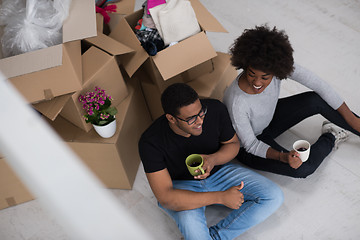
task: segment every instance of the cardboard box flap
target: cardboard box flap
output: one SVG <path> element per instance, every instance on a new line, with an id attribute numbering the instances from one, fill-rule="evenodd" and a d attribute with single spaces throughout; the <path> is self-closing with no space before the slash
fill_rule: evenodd
<path id="1" fill-rule="evenodd" d="M 115 5 L 117 6 L 116 11 L 117 14 L 123 14 L 125 15 L 130 14 L 134 12 L 135 4 L 135 0 L 121 0 L 121 1 L 113 3 L 109 3 L 109 5 Z"/>
<path id="2" fill-rule="evenodd" d="M 105 53 L 101 50 L 93 46 L 92 46 L 82 55 L 83 69 L 83 78 L 84 84 L 82 85 L 86 85 L 87 82 L 104 66 L 106 62 L 110 61 L 113 57 Z"/>
<path id="3" fill-rule="evenodd" d="M 205 31 L 214 32 L 224 32 L 226 33 L 227 31 L 217 20 L 201 3 L 199 0 L 190 0 L 192 6 L 196 14 L 197 19 L 200 25 Z"/>
<path id="4" fill-rule="evenodd" d="M 170 47 L 166 49 L 166 54 L 161 51 L 156 55 L 152 58 L 164 80 L 166 80 L 191 68 L 197 65 L 217 56 L 217 55 L 211 44 L 207 39 L 205 32 L 201 32 L 187 39 L 186 39 L 181 42 Z M 186 53 L 183 49 L 191 49 L 191 52 Z M 169 56 L 173 56 L 170 61 Z"/>
<path id="5" fill-rule="evenodd" d="M 81 59 L 81 53 L 80 40 L 78 40 L 62 44 L 61 48 L 62 54 L 63 64 L 57 67 L 48 68 L 41 71 L 34 72 L 20 76 L 14 77 L 10 79 L 11 83 L 21 92 L 28 102 L 33 103 L 45 100 L 49 100 L 55 97 L 70 93 L 81 89 L 82 82 Z M 32 63 L 35 60 L 31 60 Z"/>
<path id="6" fill-rule="evenodd" d="M 137 70 L 146 60 L 149 56 L 145 50 L 144 50 L 129 24 L 128 25 L 127 21 L 132 22 L 139 20 L 142 16 L 143 11 L 142 9 L 120 20 L 115 29 L 111 32 L 109 36 L 114 39 L 124 44 L 134 50 L 135 52 L 120 56 L 121 62 L 129 76 L 131 77 Z"/>
<path id="7" fill-rule="evenodd" d="M 72 40 L 77 40 L 89 37 L 96 36 L 97 32 L 96 25 L 95 5 L 93 1 L 83 0 L 78 0 L 70 2 L 71 4 L 68 18 L 64 21 L 63 28 L 63 42 L 74 41 Z"/>
<path id="8" fill-rule="evenodd" d="M 226 53 L 217 52 L 218 56 L 213 59 L 214 65 L 214 71 L 210 73 L 201 76 L 186 83 L 190 86 L 196 90 L 200 97 L 208 98 L 209 97 L 218 99 L 222 100 L 223 95 L 226 88 L 236 77 L 238 74 L 237 70 L 231 64 L 230 55 Z"/>
<path id="9" fill-rule="evenodd" d="M 2 59 L 0 62 L 0 69 L 4 75 L 8 78 L 27 74 L 32 72 L 36 72 L 47 68 L 54 67 L 62 65 L 62 45 L 56 45 L 51 47 L 18 55 Z"/>
<path id="10" fill-rule="evenodd" d="M 54 121 L 61 111 L 67 102 L 71 97 L 73 93 L 69 93 L 71 94 L 67 94 L 60 96 L 48 101 L 44 101 L 36 104 L 33 104 L 33 107 L 38 111 L 51 120 Z"/>
<path id="11" fill-rule="evenodd" d="M 103 17 L 100 13 L 96 13 L 96 20 L 97 32 L 101 32 L 102 33 L 104 29 L 104 21 Z"/>
<path id="12" fill-rule="evenodd" d="M 110 37 L 100 32 L 98 32 L 96 37 L 88 38 L 84 39 L 94 45 L 98 47 L 112 55 L 120 55 L 128 53 L 135 51 L 134 50 L 118 41 L 113 39 Z"/>

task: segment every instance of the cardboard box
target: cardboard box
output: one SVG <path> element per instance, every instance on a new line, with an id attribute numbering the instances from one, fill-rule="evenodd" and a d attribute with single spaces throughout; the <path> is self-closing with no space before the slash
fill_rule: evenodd
<path id="1" fill-rule="evenodd" d="M 164 81 L 165 81 L 175 76 L 216 56 L 216 53 L 206 36 L 205 31 L 227 32 L 206 9 L 200 2 L 199 0 L 191 0 L 192 7 L 193 7 L 202 30 L 201 32 L 190 37 L 178 43 L 159 52 L 154 56 L 150 57 L 141 45 L 134 32 L 134 28 L 136 25 L 138 20 L 142 18 L 143 14 L 143 8 L 121 19 L 119 23 L 109 36 L 125 44 L 135 50 L 135 53 L 125 55 L 120 57 L 121 62 L 129 75 L 132 76 L 147 59 L 150 59 L 156 67 Z"/>
<path id="2" fill-rule="evenodd" d="M 111 32 L 117 25 L 123 17 L 134 12 L 135 4 L 135 0 L 124 0 L 110 4 L 112 5 L 116 5 L 116 12 L 114 13 L 109 13 L 110 21 L 108 24 L 109 30 Z"/>
<path id="3" fill-rule="evenodd" d="M 120 103 L 117 107 L 119 111 L 116 116 L 117 122 L 117 131 L 113 137 L 106 139 L 99 137 L 93 128 L 87 133 L 78 128 L 60 116 L 54 121 L 48 121 L 50 124 L 84 162 L 108 188 L 131 189 L 133 185 L 140 162 L 140 158 L 138 152 L 138 141 L 142 133 L 151 123 L 151 119 L 143 96 L 139 84 L 135 79 L 130 79 L 135 87 L 129 84 L 129 94 L 127 98 Z"/>
<path id="4" fill-rule="evenodd" d="M 63 43 L 50 47 L 10 57 L 4 58 L 0 55 L 0 69 L 3 73 L 24 96 L 30 102 L 37 102 L 75 91 L 81 89 L 82 80 L 81 71 L 81 64 L 80 41 L 74 41 L 96 35 L 96 30 L 95 7 L 93 2 L 85 0 L 77 0 L 72 2 L 69 14 L 63 25 Z"/>
<path id="5" fill-rule="evenodd" d="M 186 79 L 185 82 L 196 90 L 200 98 L 214 98 L 222 100 L 224 92 L 231 82 L 235 79 L 238 74 L 237 70 L 231 65 L 230 56 L 231 55 L 219 52 L 217 54 L 218 56 L 213 59 L 214 69 L 212 72 L 198 76 L 194 73 L 185 74 L 189 77 L 193 76 L 197 76 L 192 79 Z M 143 93 L 147 102 L 148 107 L 153 120 L 154 120 L 160 116 L 164 113 L 161 104 L 161 95 L 162 91 L 158 88 L 159 87 L 144 75 L 141 82 Z M 185 78 L 183 75 L 183 79 Z"/>
<path id="6" fill-rule="evenodd" d="M 200 76 L 213 71 L 214 70 L 213 61 L 212 59 L 206 61 L 187 70 L 186 71 L 172 77 L 165 81 L 164 80 L 161 75 L 154 63 L 151 59 L 148 59 L 143 65 L 142 67 L 145 71 L 147 75 L 147 79 L 148 78 L 157 86 L 160 91 L 160 92 L 164 91 L 167 87 L 174 83 L 183 82 L 187 82 Z"/>
<path id="7" fill-rule="evenodd" d="M 84 39 L 81 43 L 81 52 L 86 52 L 91 46 L 95 46 L 101 49 L 105 52 L 112 56 L 130 53 L 134 51 L 125 45 L 115 40 L 104 34 L 100 31 L 102 28 L 103 17 L 98 13 L 96 16 L 97 27 L 98 29 L 97 36 L 89 38 Z M 43 102 L 33 104 L 33 107 L 45 116 L 52 120 L 54 120 L 62 110 L 67 102 L 71 97 L 74 94 L 72 93 L 59 96 L 47 101 L 41 101 Z M 80 90 L 82 90 L 87 81 L 86 77 L 82 76 L 84 82 L 82 82 Z M 92 127 L 85 126 L 79 122 L 80 126 L 86 128 L 83 130 L 88 130 Z M 83 68 L 81 65 L 81 75 L 83 75 Z M 74 121 L 71 117 L 70 121 Z M 99 62 L 99 65 L 103 64 Z M 82 56 L 79 60 L 81 61 Z"/>
<path id="8" fill-rule="evenodd" d="M 23 203 L 34 199 L 34 198 L 24 185 L 17 176 L 10 166 L 6 162 L 4 157 L 0 157 L 0 209 L 2 209 Z"/>
<path id="9" fill-rule="evenodd" d="M 190 81 L 186 83 L 196 90 L 200 97 L 209 98 L 207 97 L 218 99 L 222 101 L 223 96 L 226 89 L 237 76 L 238 72 L 235 67 L 231 65 L 230 55 L 225 53 L 217 52 L 218 56 L 214 60 L 214 71 L 210 73 L 205 74 Z"/>
<path id="10" fill-rule="evenodd" d="M 97 86 L 105 90 L 107 94 L 113 98 L 112 103 L 113 106 L 117 106 L 120 102 L 126 98 L 128 94 L 128 90 L 116 61 L 114 57 L 95 47 L 90 47 L 90 49 L 85 52 L 82 57 L 83 65 L 83 71 L 84 83 L 81 90 L 72 94 L 70 100 L 68 100 L 60 113 L 60 115 L 78 127 L 87 132 L 93 128 L 92 124 L 85 122 L 84 117 L 85 112 L 82 108 L 82 104 L 78 101 L 78 97 L 83 94 L 90 91 L 94 91 L 96 85 Z"/>

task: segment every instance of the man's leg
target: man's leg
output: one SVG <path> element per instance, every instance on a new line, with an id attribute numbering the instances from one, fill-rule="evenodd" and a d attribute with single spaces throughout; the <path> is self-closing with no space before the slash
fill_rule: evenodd
<path id="1" fill-rule="evenodd" d="M 211 239 L 207 225 L 205 214 L 205 207 L 194 209 L 193 210 L 177 211 L 170 210 L 163 207 L 159 203 L 159 206 L 169 214 L 175 221 L 179 229 L 183 236 L 187 240 L 197 240 L 202 239 L 206 240 Z M 200 181 L 190 180 L 179 180 L 177 181 L 173 181 L 173 187 L 177 189 L 181 189 L 199 192 L 205 191 Z"/>
<path id="2" fill-rule="evenodd" d="M 209 178 L 204 180 L 206 188 L 210 191 L 223 191 L 233 186 L 240 185 L 242 180 L 244 183 L 244 187 L 241 191 L 244 195 L 244 202 L 240 208 L 232 211 L 226 218 L 210 228 L 210 233 L 213 239 L 232 239 L 238 236 L 253 226 L 263 221 L 279 208 L 283 201 L 283 194 L 280 188 L 270 180 L 261 175 L 256 173 L 237 164 L 230 163 L 221 168 L 219 171 Z"/>

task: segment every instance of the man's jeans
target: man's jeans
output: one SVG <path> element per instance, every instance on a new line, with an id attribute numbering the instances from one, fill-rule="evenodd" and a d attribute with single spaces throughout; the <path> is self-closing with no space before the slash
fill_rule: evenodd
<path id="1" fill-rule="evenodd" d="M 270 180 L 261 175 L 256 173 L 237 164 L 229 163 L 208 178 L 203 180 L 177 180 L 173 181 L 174 188 L 188 190 L 196 192 L 201 192 L 224 191 L 233 186 L 240 185 L 242 180 L 244 183 L 244 187 L 241 191 L 244 196 L 244 202 L 240 208 L 236 210 L 232 210 L 228 216 L 209 229 L 207 225 L 205 214 L 205 207 L 191 210 L 179 211 L 175 211 L 164 208 L 160 205 L 176 222 L 181 232 L 186 240 L 227 239 L 232 239 L 238 236 L 253 226 L 263 221 L 278 209 L 283 201 L 283 194 L 280 188 Z"/>

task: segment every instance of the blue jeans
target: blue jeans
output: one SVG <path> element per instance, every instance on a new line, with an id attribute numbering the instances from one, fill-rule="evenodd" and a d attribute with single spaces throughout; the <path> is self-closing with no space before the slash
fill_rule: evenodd
<path id="1" fill-rule="evenodd" d="M 284 132 L 303 120 L 313 115 L 320 114 L 331 122 L 343 128 L 352 132 L 356 135 L 360 136 L 360 133 L 353 129 L 338 112 L 329 106 L 319 95 L 314 92 L 307 92 L 284 98 L 279 99 L 273 118 L 269 125 L 257 138 L 279 151 L 288 152 L 288 150 L 279 145 L 274 139 Z M 255 169 L 266 171 L 298 178 L 304 178 L 313 173 L 332 150 L 334 146 L 335 138 L 331 133 L 326 133 L 321 135 L 315 143 L 311 147 L 309 159 L 305 162 L 297 169 L 292 168 L 289 164 L 275 160 L 262 158 L 249 153 L 243 148 L 240 149 L 237 159 L 243 163 Z"/>
<path id="2" fill-rule="evenodd" d="M 283 201 L 283 194 L 280 188 L 270 180 L 261 175 L 256 173 L 237 164 L 229 163 L 208 178 L 203 180 L 176 180 L 172 182 L 175 189 L 182 189 L 197 192 L 201 192 L 224 191 L 233 186 L 240 185 L 242 180 L 244 183 L 244 187 L 241 191 L 244 196 L 244 203 L 239 209 L 230 211 L 230 214 L 215 225 L 208 228 L 205 215 L 205 207 L 190 210 L 180 211 L 175 211 L 164 208 L 159 204 L 159 206 L 163 209 L 174 219 L 183 235 L 186 240 L 227 239 L 232 239 L 238 236 L 253 226 L 263 221 L 279 208 Z"/>

